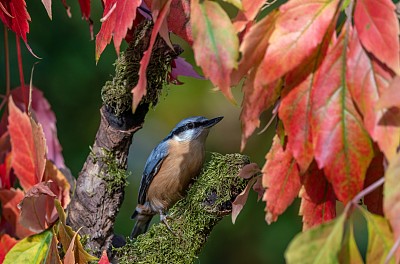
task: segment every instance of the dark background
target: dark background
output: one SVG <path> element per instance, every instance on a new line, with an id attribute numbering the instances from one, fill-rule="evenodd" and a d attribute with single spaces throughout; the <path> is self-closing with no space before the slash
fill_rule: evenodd
<path id="1" fill-rule="evenodd" d="M 31 69 L 33 64 L 38 61 L 33 76 L 33 84 L 43 91 L 57 117 L 58 136 L 61 143 L 66 164 L 71 170 L 73 175 L 77 176 L 89 152 L 89 147 L 93 142 L 99 122 L 99 109 L 101 105 L 100 90 L 105 81 L 110 79 L 114 71 L 112 64 L 116 58 L 114 47 L 110 44 L 102 55 L 97 65 L 95 61 L 95 42 L 91 40 L 87 23 L 82 19 L 77 1 L 69 1 L 73 18 L 68 18 L 64 8 L 59 0 L 53 2 L 53 21 L 49 19 L 45 10 L 40 1 L 27 0 L 27 7 L 32 19 L 28 41 L 34 52 L 43 59 L 38 60 L 31 55 L 22 43 L 25 81 L 29 83 Z M 241 124 L 239 120 L 241 99 L 241 88 L 234 88 L 233 92 L 238 103 L 234 105 L 227 101 L 219 91 L 214 91 L 210 81 L 180 78 L 185 83 L 180 86 L 171 85 L 166 87 L 158 105 L 148 113 L 144 128 L 134 135 L 134 141 L 129 157 L 130 183 L 126 189 L 125 200 L 115 226 L 116 232 L 128 236 L 133 225 L 130 216 L 136 204 L 137 189 L 145 162 L 150 152 L 181 119 L 194 115 L 202 115 L 208 117 L 225 116 L 222 122 L 211 130 L 207 143 L 207 152 L 233 153 L 240 151 Z M 226 217 L 213 231 L 199 258 L 197 263 L 284 263 L 284 251 L 292 238 L 301 230 L 301 219 L 298 215 L 299 199 L 279 218 L 277 223 L 268 226 L 264 220 L 264 211 L 265 203 L 257 200 L 256 194 L 252 192 L 245 207 L 233 226 L 230 217 Z M 255 134 L 250 139 L 244 152 L 248 156 L 262 167 L 274 133 L 274 124 L 266 132 L 260 135 Z M 20 86 L 19 82 L 15 44 L 15 35 L 10 31 L 9 36 L 12 78 L 12 87 Z M 92 6 L 92 16 L 95 34 L 99 31 L 102 9 L 100 1 L 93 1 Z M 5 92 L 4 41 L 0 41 L 1 57 L 0 75 L 1 93 Z M 183 56 L 190 62 L 193 62 L 193 55 L 187 45 Z M 262 126 L 266 124 L 270 117 L 262 114 Z M 0 40 L 4 40 L 3 33 Z"/>

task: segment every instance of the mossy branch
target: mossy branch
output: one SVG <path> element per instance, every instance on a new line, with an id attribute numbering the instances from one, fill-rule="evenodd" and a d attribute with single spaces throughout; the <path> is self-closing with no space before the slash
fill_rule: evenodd
<path id="1" fill-rule="evenodd" d="M 210 161 L 205 165 L 201 174 L 190 188 L 186 197 L 180 201 L 171 209 L 169 213 L 171 217 L 168 222 L 173 232 L 169 231 L 163 223 L 153 225 L 148 232 L 140 236 L 135 241 L 129 241 L 123 248 L 115 249 L 119 263 L 193 263 L 206 241 L 214 226 L 226 215 L 230 214 L 232 209 L 232 203 L 238 194 L 243 191 L 247 183 L 244 179 L 238 177 L 238 173 L 243 166 L 249 163 L 248 157 L 238 154 L 232 154 L 222 155 L 214 152 Z"/>

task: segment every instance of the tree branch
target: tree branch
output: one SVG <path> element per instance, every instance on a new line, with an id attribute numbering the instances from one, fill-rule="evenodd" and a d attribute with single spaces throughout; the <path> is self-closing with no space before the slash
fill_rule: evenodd
<path id="1" fill-rule="evenodd" d="M 248 181 L 237 176 L 242 167 L 249 163 L 248 157 L 238 154 L 234 154 L 222 155 L 217 153 L 213 153 L 211 161 L 205 165 L 201 174 L 190 188 L 186 197 L 178 202 L 169 212 L 171 217 L 168 222 L 172 230 L 172 232 L 162 223 L 153 225 L 148 232 L 140 236 L 134 241 L 130 241 L 123 247 L 116 250 L 119 263 L 192 263 L 199 253 L 206 241 L 214 226 L 226 215 L 230 214 L 232 210 L 232 203 L 238 194 L 242 193 Z"/>
<path id="2" fill-rule="evenodd" d="M 80 234 L 88 238 L 86 245 L 92 254 L 99 256 L 104 249 L 110 250 L 113 237 L 113 226 L 124 197 L 124 188 L 126 184 L 127 157 L 134 133 L 142 127 L 146 115 L 150 106 L 155 105 L 167 76 L 171 60 L 179 54 L 180 50 L 172 51 L 162 39 L 158 37 L 154 46 L 150 63 L 147 70 L 147 94 L 142 100 L 134 114 L 131 109 L 132 101 L 131 89 L 137 84 L 140 61 L 144 51 L 148 48 L 152 26 L 152 21 L 144 21 L 136 29 L 133 39 L 126 51 L 116 61 L 116 73 L 112 81 L 107 81 L 102 90 L 103 105 L 100 110 L 101 118 L 100 125 L 91 151 L 77 180 L 76 189 L 68 210 L 68 223 L 75 231 L 81 227 Z"/>

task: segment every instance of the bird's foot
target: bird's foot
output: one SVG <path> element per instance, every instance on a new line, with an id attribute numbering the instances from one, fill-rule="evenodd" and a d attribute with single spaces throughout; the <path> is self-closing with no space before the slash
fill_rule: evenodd
<path id="1" fill-rule="evenodd" d="M 165 224 L 167 228 L 170 232 L 176 236 L 175 232 L 173 232 L 167 220 L 170 219 L 174 219 L 170 216 L 162 213 L 160 213 L 160 221 Z"/>

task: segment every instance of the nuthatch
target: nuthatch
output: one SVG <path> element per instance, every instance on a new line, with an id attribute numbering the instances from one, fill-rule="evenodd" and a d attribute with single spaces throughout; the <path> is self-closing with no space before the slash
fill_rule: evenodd
<path id="1" fill-rule="evenodd" d="M 204 162 L 205 156 L 205 143 L 210 128 L 222 120 L 223 117 L 208 119 L 204 117 L 199 116 L 187 118 L 179 122 L 175 127 L 161 143 L 154 148 L 147 160 L 141 180 L 138 197 L 138 204 L 131 218 L 138 218 L 131 234 L 131 238 L 135 238 L 139 235 L 147 231 L 150 221 L 155 214 L 160 214 L 160 220 L 169 227 L 166 221 L 166 213 L 177 201 L 183 197 L 191 181 L 199 174 Z"/>

